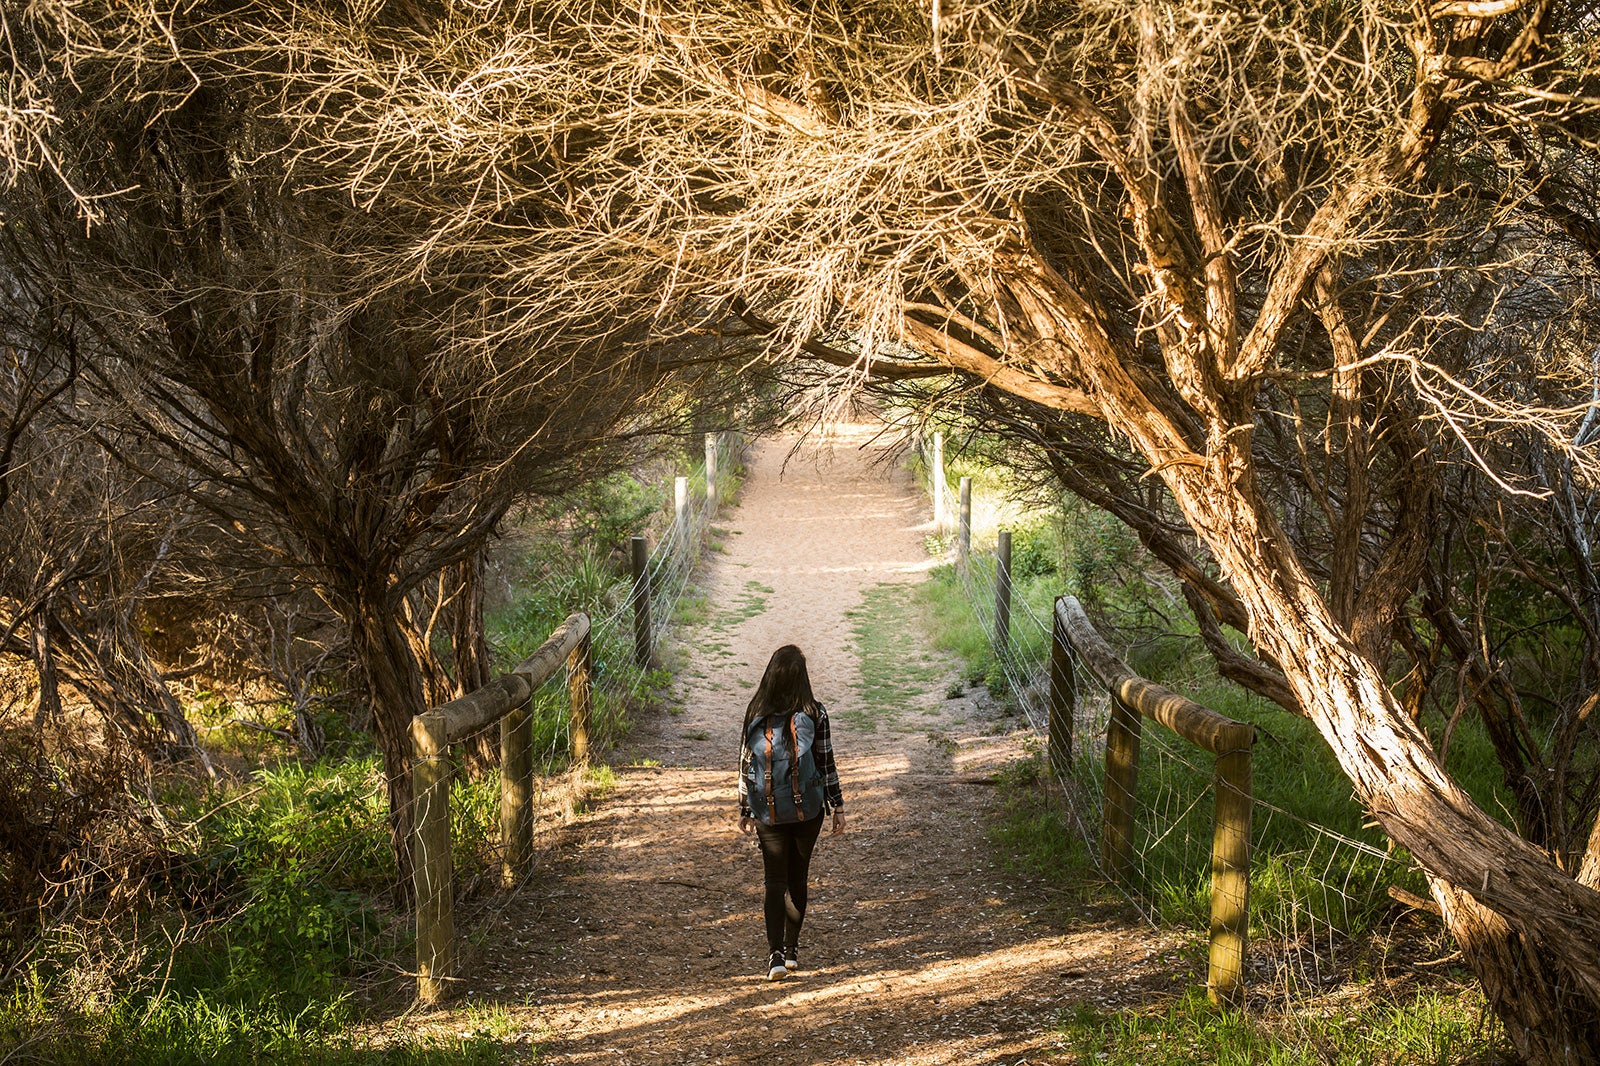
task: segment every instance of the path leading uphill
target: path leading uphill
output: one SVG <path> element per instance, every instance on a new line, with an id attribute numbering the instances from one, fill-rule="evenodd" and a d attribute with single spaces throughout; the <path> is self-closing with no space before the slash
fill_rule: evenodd
<path id="1" fill-rule="evenodd" d="M 703 621 L 678 636 L 676 707 L 639 726 L 616 762 L 618 787 L 573 824 L 567 864 L 531 885 L 490 929 L 454 1016 L 472 1017 L 472 1004 L 498 1004 L 499 1027 L 538 1047 L 538 1062 L 582 1064 L 1009 1064 L 1061 1060 L 1049 1024 L 1058 1011 L 1152 965 L 1148 940 L 1109 933 L 1057 934 L 1029 917 L 1042 890 L 992 866 L 982 826 L 995 792 L 982 779 L 1019 754 L 1020 744 L 968 697 L 946 698 L 955 669 L 925 650 L 908 592 L 928 568 L 924 507 L 913 483 L 866 426 L 839 426 L 803 441 L 771 440 L 754 444 L 740 502 L 722 519 L 722 551 L 712 553 L 701 586 L 708 598 Z M 830 708 L 850 830 L 818 844 L 798 975 L 782 982 L 765 981 L 758 852 L 736 826 L 735 767 L 742 711 L 771 651 L 788 641 L 807 652 L 815 692 Z"/>

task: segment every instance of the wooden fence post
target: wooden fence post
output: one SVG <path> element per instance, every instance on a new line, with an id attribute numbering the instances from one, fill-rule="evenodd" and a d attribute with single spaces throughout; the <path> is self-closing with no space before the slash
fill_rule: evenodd
<path id="1" fill-rule="evenodd" d="M 438 1003 L 444 997 L 453 969 L 453 861 L 451 851 L 449 803 L 451 773 L 446 716 L 430 711 L 412 719 L 413 762 L 412 769 L 414 835 L 413 840 L 414 883 L 416 895 L 416 942 L 419 997 L 424 1004 Z"/>
<path id="2" fill-rule="evenodd" d="M 707 512 L 715 516 L 718 504 L 718 446 L 719 434 L 708 432 L 705 436 L 705 472 Z"/>
<path id="3" fill-rule="evenodd" d="M 1071 658 L 1071 651 L 1064 623 L 1060 616 L 1060 598 L 1052 611 L 1052 620 L 1048 720 L 1047 758 L 1058 779 L 1064 780 L 1070 775 L 1076 700 L 1075 678 Z"/>
<path id="4" fill-rule="evenodd" d="M 1110 697 L 1111 713 L 1107 729 L 1104 809 L 1102 835 L 1102 866 L 1113 879 L 1121 880 L 1126 877 L 1133 865 L 1134 853 L 1135 808 L 1142 723 L 1141 715 L 1114 693 Z"/>
<path id="5" fill-rule="evenodd" d="M 968 564 L 971 552 L 971 477 L 964 476 L 959 479 L 959 507 L 957 553 L 958 564 L 964 571 Z"/>
<path id="6" fill-rule="evenodd" d="M 650 614 L 651 595 L 648 571 L 649 552 L 645 536 L 634 536 L 631 540 L 633 579 L 632 595 L 634 616 L 636 664 L 642 669 L 650 668 L 653 656 L 651 619 Z"/>
<path id="7" fill-rule="evenodd" d="M 933 437 L 932 462 L 930 477 L 932 490 L 934 523 L 936 532 L 943 532 L 947 527 L 947 511 L 945 498 L 947 489 L 944 460 L 944 432 L 935 432 Z"/>
<path id="8" fill-rule="evenodd" d="M 476 735 L 498 721 L 501 727 L 502 784 L 501 788 L 502 878 L 509 887 L 528 872 L 532 852 L 532 728 L 530 703 L 536 690 L 567 661 L 575 718 L 581 723 L 579 751 L 586 753 L 590 702 L 592 620 L 583 612 L 573 612 L 540 646 L 514 669 L 457 698 L 414 717 L 411 722 L 412 835 L 409 842 L 414 872 L 418 996 L 421 1003 L 434 1004 L 445 998 L 454 968 L 453 903 L 453 863 L 450 822 L 451 744 Z"/>
<path id="9" fill-rule="evenodd" d="M 1208 996 L 1213 1003 L 1231 1003 L 1237 1001 L 1243 987 L 1244 961 L 1248 931 L 1248 909 L 1252 811 L 1251 749 L 1248 743 L 1240 749 L 1218 755 L 1216 762 L 1210 946 L 1208 973 Z"/>
<path id="10" fill-rule="evenodd" d="M 1133 867 L 1139 748 L 1143 717 L 1148 717 L 1215 756 L 1214 819 L 1208 996 L 1215 1003 L 1235 1002 L 1242 995 L 1248 919 L 1252 808 L 1251 754 L 1255 738 L 1254 725 L 1233 720 L 1136 675 L 1116 656 L 1093 629 L 1076 598 L 1062 595 L 1055 604 L 1056 627 L 1066 632 L 1077 662 L 1110 693 L 1111 715 L 1107 726 L 1104 813 L 1101 858 L 1103 868 L 1112 879 L 1124 880 Z"/>
<path id="11" fill-rule="evenodd" d="M 531 696 L 529 701 L 507 712 L 500 722 L 501 752 L 501 801 L 502 885 L 511 888 L 528 873 L 531 864 L 533 824 L 532 809 L 532 780 L 533 768 Z"/>
<path id="12" fill-rule="evenodd" d="M 688 508 L 688 478 L 684 476 L 677 476 L 674 480 L 675 518 L 674 518 L 677 535 L 686 537 L 688 528 L 687 512 Z"/>
<path id="13" fill-rule="evenodd" d="M 592 712 L 592 637 L 586 634 L 569 656 L 567 665 L 570 709 L 571 756 L 575 764 L 587 766 L 589 759 Z"/>
<path id="14" fill-rule="evenodd" d="M 998 534 L 996 561 L 996 593 L 994 633 L 994 651 L 996 658 L 1003 661 L 1009 659 L 1009 640 L 1011 593 L 1011 563 L 1012 535 L 1010 530 L 1002 529 Z"/>

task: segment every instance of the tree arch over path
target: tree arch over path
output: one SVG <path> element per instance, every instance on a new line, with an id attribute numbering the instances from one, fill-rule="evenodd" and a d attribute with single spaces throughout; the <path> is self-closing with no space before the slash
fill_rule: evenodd
<path id="1" fill-rule="evenodd" d="M 1323 588 L 1285 531 L 1286 503 L 1263 494 L 1263 440 L 1309 396 L 1349 465 L 1340 494 L 1360 500 L 1360 472 L 1391 418 L 1458 445 L 1457 455 L 1511 492 L 1538 491 L 1499 470 L 1509 424 L 1545 449 L 1579 484 L 1593 485 L 1594 458 L 1577 431 L 1590 397 L 1588 307 L 1596 230 L 1582 190 L 1593 188 L 1594 22 L 1582 5 L 1536 0 L 1352 9 L 1307 2 L 1263 13 L 1197 2 L 921 6 L 893 3 L 791 6 L 783 3 L 521 9 L 523 39 L 479 52 L 479 68 L 525 70 L 528 82 L 416 79 L 412 100 L 463 86 L 460 163 L 465 175 L 518 130 L 540 129 L 543 148 L 493 173 L 564 215 L 548 227 L 609 261 L 656 273 L 664 307 L 729 309 L 721 332 L 760 333 L 863 379 L 944 373 L 1106 426 L 1165 489 L 1214 562 L 1266 672 L 1316 724 L 1372 813 L 1426 868 L 1448 921 L 1525 1059 L 1541 1064 L 1600 1058 L 1600 841 L 1570 870 L 1490 817 L 1455 785 L 1389 685 L 1380 653 L 1399 605 L 1414 594 L 1424 527 L 1371 521 L 1358 505 L 1340 543 L 1343 588 Z M 388 103 L 341 100 L 342 114 L 371 117 L 351 144 L 421 166 L 423 140 L 381 133 Z M 561 299 L 604 303 L 596 284 Z"/>
<path id="2" fill-rule="evenodd" d="M 159 10 L 133 44 L 168 59 L 203 24 L 240 81 L 279 87 L 293 180 L 336 192 L 361 210 L 388 203 L 411 234 L 360 264 L 375 295 L 468 261 L 473 292 L 494 291 L 495 320 L 522 339 L 581 324 L 636 319 L 642 293 L 664 337 L 699 332 L 745 347 L 753 337 L 840 366 L 841 379 L 947 375 L 1103 426 L 1168 494 L 1214 564 L 1217 621 L 1247 629 L 1266 683 L 1314 720 L 1372 813 L 1427 869 L 1448 921 L 1526 1060 L 1540 1064 L 1600 1060 L 1600 833 L 1569 859 L 1520 839 L 1461 793 L 1389 684 L 1385 649 L 1404 603 L 1452 589 L 1417 589 L 1426 524 L 1364 505 L 1363 473 L 1386 448 L 1400 465 L 1421 454 L 1407 434 L 1507 496 L 1595 488 L 1593 299 L 1597 270 L 1597 27 L 1591 5 L 1575 0 L 1441 0 L 1427 5 L 1301 1 L 1259 10 L 1199 0 L 1023 0 L 925 5 L 897 0 L 457 5 L 411 0 L 395 4 L 239 5 L 181 26 Z M 1328 580 L 1291 536 L 1299 502 L 1267 493 L 1280 452 L 1311 440 L 1339 456 Z M 0 125 L 13 160 L 48 170 L 49 108 L 15 106 Z M 110 7 L 58 3 L 31 7 L 81 38 Z M 13 96 L 29 106 L 41 86 L 22 78 Z M 184 95 L 181 63 L 164 91 Z"/>
<path id="3" fill-rule="evenodd" d="M 719 519 L 723 549 L 708 554 L 696 583 L 705 605 L 677 631 L 673 712 L 641 719 L 617 757 L 616 788 L 563 833 L 576 835 L 574 867 L 562 870 L 555 890 L 520 892 L 488 934 L 485 955 L 466 975 L 472 996 L 507 1004 L 519 1027 L 539 1032 L 539 1060 L 574 1064 L 709 1062 L 798 1066 L 826 1062 L 913 1065 L 1039 1061 L 1059 1045 L 1054 1022 L 1064 1002 L 1133 1003 L 1196 980 L 1194 955 L 1154 930 L 1084 922 L 1066 930 L 1044 917 L 1061 886 L 993 862 L 986 830 L 997 790 L 977 783 L 1022 756 L 1027 736 L 971 697 L 946 694 L 954 665 L 925 648 L 912 592 L 929 565 L 927 501 L 882 426 L 862 424 L 756 441 L 736 506 Z M 848 833 L 818 841 L 798 975 L 779 984 L 765 981 L 759 854 L 736 827 L 738 721 L 771 651 L 793 640 L 807 653 L 816 692 L 829 708 L 850 821 Z"/>

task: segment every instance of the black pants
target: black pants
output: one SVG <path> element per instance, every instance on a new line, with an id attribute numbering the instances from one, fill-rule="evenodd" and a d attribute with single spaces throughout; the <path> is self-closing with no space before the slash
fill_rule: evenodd
<path id="1" fill-rule="evenodd" d="M 756 827 L 764 868 L 764 913 L 767 937 L 771 950 L 797 947 L 807 902 L 807 883 L 810 859 L 825 817 L 820 816 L 805 822 L 770 826 L 758 822 Z"/>

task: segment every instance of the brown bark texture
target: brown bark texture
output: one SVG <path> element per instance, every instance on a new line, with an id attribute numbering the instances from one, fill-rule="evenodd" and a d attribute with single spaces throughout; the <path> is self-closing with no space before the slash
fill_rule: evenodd
<path id="1" fill-rule="evenodd" d="M 448 608 L 449 625 L 454 670 L 452 698 L 458 698 L 481 688 L 491 680 L 491 662 L 484 619 L 483 552 L 477 551 L 448 570 L 447 574 L 453 587 Z M 496 766 L 500 760 L 499 733 L 489 729 L 466 740 L 466 765 L 469 772 L 477 774 Z"/>
<path id="2" fill-rule="evenodd" d="M 412 752 L 411 721 L 426 708 L 423 673 L 409 640 L 398 621 L 399 612 L 393 598 L 378 593 L 350 604 L 344 609 L 355 656 L 363 671 L 376 736 L 383 761 L 383 769 L 388 800 L 390 837 L 397 863 L 398 891 L 409 906 L 414 874 L 410 843 L 413 829 L 411 768 Z"/>

